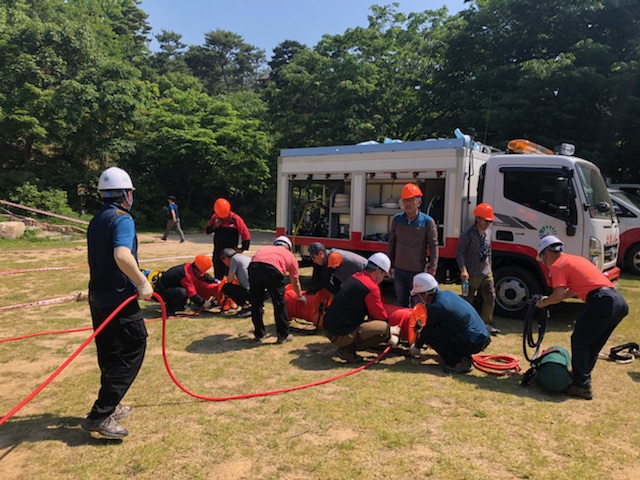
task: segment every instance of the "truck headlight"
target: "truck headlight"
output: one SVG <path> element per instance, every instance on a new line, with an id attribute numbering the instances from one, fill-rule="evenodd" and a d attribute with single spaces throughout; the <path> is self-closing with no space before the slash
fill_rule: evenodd
<path id="1" fill-rule="evenodd" d="M 590 237 L 589 244 L 589 257 L 592 263 L 596 266 L 601 270 L 603 266 L 603 255 L 602 242 L 594 237 Z"/>

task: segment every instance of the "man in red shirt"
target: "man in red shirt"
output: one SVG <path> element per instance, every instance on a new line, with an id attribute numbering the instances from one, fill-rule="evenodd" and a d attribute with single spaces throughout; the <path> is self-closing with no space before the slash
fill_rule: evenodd
<path id="1" fill-rule="evenodd" d="M 277 344 L 293 341 L 294 336 L 290 333 L 286 302 L 284 297 L 285 287 L 284 280 L 285 274 L 289 274 L 292 286 L 298 300 L 306 302 L 306 298 L 302 296 L 298 268 L 298 262 L 292 251 L 292 242 L 285 236 L 278 236 L 273 245 L 264 247 L 255 253 L 248 268 L 252 314 L 252 320 L 254 327 L 255 342 L 262 343 L 266 333 L 263 317 L 264 294 L 265 290 L 269 293 L 274 307 L 274 312 L 277 334 Z"/>
<path id="2" fill-rule="evenodd" d="M 589 400 L 593 398 L 591 383 L 591 375 L 600 351 L 604 346 L 615 328 L 628 313 L 628 306 L 625 300 L 605 275 L 588 260 L 580 256 L 564 253 L 564 243 L 552 234 L 541 238 L 538 249 L 540 260 L 549 268 L 553 290 L 550 296 L 544 296 L 535 304 L 540 309 L 559 303 L 566 298 L 576 296 L 585 302 L 585 309 L 578 318 L 571 338 L 573 382 L 565 391 L 567 395 L 579 397 Z"/>
<path id="3" fill-rule="evenodd" d="M 232 248 L 239 253 L 249 249 L 251 235 L 244 221 L 239 215 L 232 211 L 229 201 L 223 198 L 218 198 L 213 205 L 214 213 L 205 226 L 205 233 L 208 234 L 214 233 L 213 242 L 214 247 L 212 257 L 215 278 L 222 280 L 228 273 L 228 268 L 222 260 L 221 253 L 224 248 Z M 238 247 L 239 239 L 243 243 Z"/>
<path id="4" fill-rule="evenodd" d="M 356 362 L 364 360 L 356 352 L 360 350 L 365 350 L 383 343 L 394 346 L 398 344 L 399 327 L 390 327 L 388 323 L 388 317 L 382 301 L 379 285 L 390 271 L 391 263 L 387 255 L 379 252 L 372 255 L 368 260 L 367 267 L 363 271 L 355 273 L 351 278 L 347 279 L 327 310 L 323 321 L 325 333 L 332 343 L 337 346 L 336 355 L 347 362 Z"/>

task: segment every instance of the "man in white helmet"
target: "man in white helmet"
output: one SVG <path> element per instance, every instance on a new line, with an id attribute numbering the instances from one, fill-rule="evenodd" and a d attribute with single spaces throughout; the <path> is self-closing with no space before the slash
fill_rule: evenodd
<path id="1" fill-rule="evenodd" d="M 294 336 L 290 332 L 286 302 L 284 297 L 285 287 L 284 279 L 286 274 L 289 274 L 290 280 L 298 300 L 306 302 L 306 297 L 302 296 L 298 267 L 298 262 L 292 251 L 292 244 L 287 236 L 279 236 L 275 240 L 273 245 L 264 247 L 257 251 L 252 258 L 248 268 L 250 297 L 252 306 L 251 315 L 254 328 L 255 342 L 262 343 L 266 333 L 263 317 L 264 294 L 265 290 L 269 293 L 273 304 L 277 335 L 277 344 L 293 341 Z"/>
<path id="2" fill-rule="evenodd" d="M 97 186 L 103 200 L 103 208 L 91 221 L 87 232 L 88 258 L 90 270 L 89 301 L 93 326 L 96 330 L 122 302 L 138 292 L 140 298 L 149 298 L 154 290 L 139 268 L 137 260 L 137 238 L 133 219 L 129 211 L 134 202 L 133 195 L 134 188 L 128 173 L 116 166 L 103 171 Z M 129 433 L 118 421 L 130 414 L 132 408 L 119 403 L 135 379 L 143 362 L 146 346 L 147 331 L 137 300 L 133 300 L 117 314 L 95 338 L 98 361 L 101 371 L 101 388 L 91 411 L 81 425 L 83 429 L 116 439 L 124 437 Z"/>
<path id="3" fill-rule="evenodd" d="M 559 303 L 566 298 L 576 296 L 585 302 L 585 308 L 576 321 L 571 339 L 573 382 L 564 392 L 568 395 L 590 400 L 593 398 L 591 383 L 591 375 L 600 351 L 604 346 L 615 328 L 628 313 L 628 306 L 625 300 L 610 281 L 597 267 L 584 257 L 564 253 L 564 243 L 552 234 L 541 238 L 538 249 L 540 259 L 550 271 L 553 290 L 550 296 L 542 296 L 535 305 L 540 309 Z"/>
<path id="4" fill-rule="evenodd" d="M 358 362 L 364 360 L 357 354 L 357 350 L 365 350 L 382 344 L 397 345 L 399 340 L 398 336 L 400 331 L 399 326 L 390 327 L 388 323 L 388 317 L 382 301 L 379 285 L 389 273 L 391 266 L 391 261 L 385 253 L 374 253 L 368 260 L 366 268 L 362 271 L 354 273 L 350 278 L 346 280 L 328 308 L 323 321 L 325 333 L 332 343 L 337 346 L 336 355 L 347 363 Z"/>
<path id="5" fill-rule="evenodd" d="M 447 373 L 466 373 L 472 370 L 473 364 L 471 355 L 482 351 L 491 343 L 491 338 L 485 324 L 480 316 L 470 303 L 452 291 L 441 291 L 438 287 L 438 283 L 433 276 L 427 273 L 421 273 L 413 277 L 413 287 L 410 295 L 416 295 L 420 301 L 427 306 L 427 321 L 417 337 L 415 344 L 410 347 L 410 353 L 415 356 L 419 355 L 422 347 L 429 344 L 441 357 L 443 361 L 443 370 Z"/>

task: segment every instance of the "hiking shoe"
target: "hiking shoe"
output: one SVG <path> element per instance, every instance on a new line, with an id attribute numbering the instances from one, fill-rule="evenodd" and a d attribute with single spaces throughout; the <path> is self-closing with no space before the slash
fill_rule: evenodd
<path id="1" fill-rule="evenodd" d="M 471 371 L 473 367 L 472 361 L 471 361 L 470 357 L 464 357 L 461 361 L 454 365 L 450 365 L 445 363 L 443 367 L 443 371 L 447 373 L 467 373 Z"/>
<path id="2" fill-rule="evenodd" d="M 499 329 L 495 327 L 491 324 L 485 324 L 486 327 L 490 335 L 495 336 L 501 333 L 500 329 Z"/>
<path id="3" fill-rule="evenodd" d="M 258 343 L 259 344 L 265 343 L 264 342 L 264 338 L 266 337 L 257 337 L 257 335 L 254 339 L 254 342 Z"/>
<path id="4" fill-rule="evenodd" d="M 126 405 L 118 404 L 111 416 L 116 420 L 120 420 L 129 416 L 132 411 L 132 407 Z"/>
<path id="5" fill-rule="evenodd" d="M 289 334 L 285 337 L 281 337 L 279 336 L 276 343 L 279 344 L 281 344 L 293 341 L 294 337 L 294 335 L 293 334 Z"/>
<path id="6" fill-rule="evenodd" d="M 185 241 L 185 239 L 181 239 L 179 243 L 184 243 Z"/>
<path id="7" fill-rule="evenodd" d="M 582 398 L 586 400 L 593 400 L 593 395 L 592 390 L 590 386 L 582 387 L 575 385 L 571 385 L 566 389 L 565 389 L 564 393 L 569 396 Z"/>
<path id="8" fill-rule="evenodd" d="M 85 430 L 91 432 L 96 432 L 107 438 L 118 439 L 128 436 L 128 431 L 120 425 L 117 420 L 111 415 L 103 419 L 93 420 L 88 417 L 81 423 L 81 427 Z"/>
<path id="9" fill-rule="evenodd" d="M 339 347 L 335 353 L 337 357 L 343 360 L 348 363 L 353 363 L 362 362 L 365 360 L 353 351 L 352 350 L 348 350 L 343 347 Z"/>
<path id="10" fill-rule="evenodd" d="M 244 309 L 239 312 L 235 315 L 239 318 L 247 318 L 252 316 L 252 312 L 251 309 Z"/>

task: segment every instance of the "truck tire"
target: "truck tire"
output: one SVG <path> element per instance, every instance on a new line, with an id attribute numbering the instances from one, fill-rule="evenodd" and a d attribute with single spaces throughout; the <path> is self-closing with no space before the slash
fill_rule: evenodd
<path id="1" fill-rule="evenodd" d="M 511 318 L 524 318 L 528 305 L 528 301 L 531 295 L 542 292 L 542 288 L 540 282 L 529 272 L 521 267 L 508 266 L 498 269 L 495 273 L 495 278 L 496 300 L 495 311 L 496 315 Z"/>
<path id="2" fill-rule="evenodd" d="M 640 243 L 632 247 L 627 255 L 626 264 L 627 268 L 629 272 L 635 275 L 640 275 Z"/>

